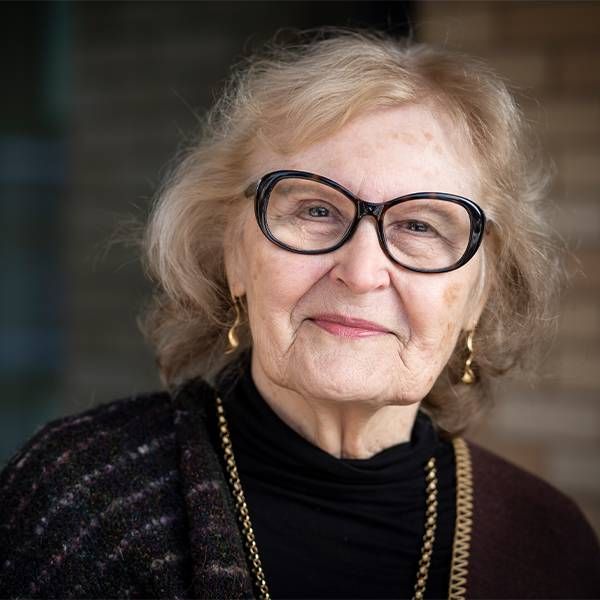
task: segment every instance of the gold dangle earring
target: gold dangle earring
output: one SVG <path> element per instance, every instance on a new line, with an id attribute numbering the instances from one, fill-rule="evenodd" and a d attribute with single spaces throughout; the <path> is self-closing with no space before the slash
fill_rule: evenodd
<path id="1" fill-rule="evenodd" d="M 467 384 L 471 384 L 475 383 L 476 379 L 475 373 L 471 367 L 473 359 L 474 354 L 473 349 L 473 338 L 474 330 L 470 330 L 468 334 L 466 343 L 469 354 L 466 360 L 463 374 L 461 378 L 462 383 Z"/>
<path id="2" fill-rule="evenodd" d="M 228 332 L 228 336 L 229 348 L 225 352 L 225 354 L 231 354 L 238 348 L 239 344 L 239 339 L 236 332 L 236 328 L 240 326 L 241 320 L 241 314 L 238 297 L 232 295 L 233 304 L 235 312 L 235 319 L 233 325 L 229 328 Z"/>

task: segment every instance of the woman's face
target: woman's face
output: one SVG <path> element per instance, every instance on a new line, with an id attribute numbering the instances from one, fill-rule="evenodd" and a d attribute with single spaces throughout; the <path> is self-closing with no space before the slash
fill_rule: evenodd
<path id="1" fill-rule="evenodd" d="M 310 398 L 319 398 L 341 403 L 359 400 L 369 404 L 409 404 L 420 401 L 430 390 L 452 352 L 461 331 L 475 326 L 483 304 L 483 269 L 481 250 L 463 267 L 449 273 L 427 274 L 412 272 L 390 261 L 379 245 L 374 218 L 364 217 L 352 238 L 336 251 L 320 255 L 298 255 L 280 248 L 265 238 L 254 219 L 252 203 L 249 199 L 241 236 L 225 253 L 229 286 L 235 295 L 245 294 L 253 343 L 252 375 Z M 471 152 L 453 133 L 450 123 L 421 106 L 411 105 L 374 111 L 355 119 L 329 138 L 292 155 L 278 155 L 265 148 L 256 153 L 254 167 L 256 178 L 272 170 L 289 169 L 308 171 L 335 180 L 363 199 L 377 204 L 411 192 L 432 191 L 452 193 L 480 201 L 478 180 Z M 330 323 L 338 317 L 371 321 L 385 331 L 369 334 Z"/>

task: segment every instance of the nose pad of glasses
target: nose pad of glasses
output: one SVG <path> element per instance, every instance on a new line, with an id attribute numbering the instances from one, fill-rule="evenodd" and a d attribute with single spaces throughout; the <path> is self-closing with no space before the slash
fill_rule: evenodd
<path id="1" fill-rule="evenodd" d="M 358 217 L 360 218 L 364 216 L 369 215 L 373 216 L 377 218 L 379 217 L 383 209 L 383 204 L 377 204 L 365 202 L 360 202 L 358 209 Z"/>
<path id="2" fill-rule="evenodd" d="M 357 220 L 355 226 L 351 232 L 348 239 L 354 236 L 362 221 L 362 217 L 367 216 L 373 217 L 373 225 L 376 231 L 377 238 L 382 251 L 387 257 L 392 259 L 386 246 L 380 224 L 380 216 L 383 209 L 382 205 L 367 203 L 362 203 L 359 207 Z"/>

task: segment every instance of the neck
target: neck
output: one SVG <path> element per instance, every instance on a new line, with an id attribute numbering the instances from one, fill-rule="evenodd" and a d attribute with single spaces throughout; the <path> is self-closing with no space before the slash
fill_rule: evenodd
<path id="1" fill-rule="evenodd" d="M 350 402 L 342 401 L 338 402 L 316 396 L 307 397 L 276 383 L 269 379 L 253 360 L 252 365 L 252 377 L 258 391 L 277 416 L 300 435 L 319 448 L 337 458 L 367 459 L 387 448 L 410 440 L 413 426 L 420 403 L 405 405 L 376 404 L 371 399 L 367 402 L 354 401 Z"/>

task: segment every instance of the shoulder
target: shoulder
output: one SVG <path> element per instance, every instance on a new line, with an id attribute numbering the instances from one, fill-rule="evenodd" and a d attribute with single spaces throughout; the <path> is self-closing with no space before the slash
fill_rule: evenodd
<path id="1" fill-rule="evenodd" d="M 162 511 L 161 501 L 150 497 L 174 484 L 176 460 L 172 409 L 168 392 L 155 392 L 117 400 L 46 423 L 13 456 L 0 474 L 0 579 L 14 595 L 33 595 L 68 589 L 59 586 L 73 576 L 69 589 L 89 594 L 98 587 L 101 592 L 119 591 L 105 586 L 99 576 L 103 569 L 117 569 L 124 547 L 120 546 L 135 523 L 134 514 L 143 519 L 145 502 L 151 501 L 156 512 Z"/>
<path id="2" fill-rule="evenodd" d="M 599 593 L 600 551 L 596 535 L 580 509 L 572 499 L 549 483 L 492 452 L 472 442 L 467 442 L 471 455 L 473 484 L 473 520 L 472 553 L 475 578 L 487 579 L 489 584 L 495 578 L 492 572 L 487 572 L 487 565 L 496 564 L 501 572 L 513 574 L 510 580 L 496 581 L 494 591 L 497 595 L 508 581 L 517 588 L 506 588 L 508 595 L 528 594 L 522 597 L 593 597 Z"/>
<path id="3" fill-rule="evenodd" d="M 103 450 L 110 449 L 112 458 L 118 462 L 119 455 L 114 453 L 114 449 L 134 451 L 143 454 L 146 448 L 134 446 L 135 442 L 148 442 L 152 434 L 168 433 L 170 416 L 169 394 L 165 392 L 155 392 L 114 400 L 81 412 L 49 421 L 39 428 L 9 460 L 0 476 L 0 492 L 7 492 L 14 483 L 20 488 L 25 482 L 54 475 L 54 480 L 73 475 L 80 468 L 87 469 L 102 460 Z M 33 491 L 37 487 L 32 481 Z M 11 493 L 18 492 L 14 488 Z"/>
<path id="4" fill-rule="evenodd" d="M 499 516 L 510 516 L 515 517 L 520 513 L 542 520 L 560 517 L 563 524 L 569 523 L 576 524 L 587 523 L 581 511 L 572 499 L 549 483 L 491 451 L 472 442 L 468 442 L 472 461 L 474 484 L 474 493 L 491 508 L 499 512 Z M 564 527 L 559 527 L 556 532 L 559 533 Z"/>

